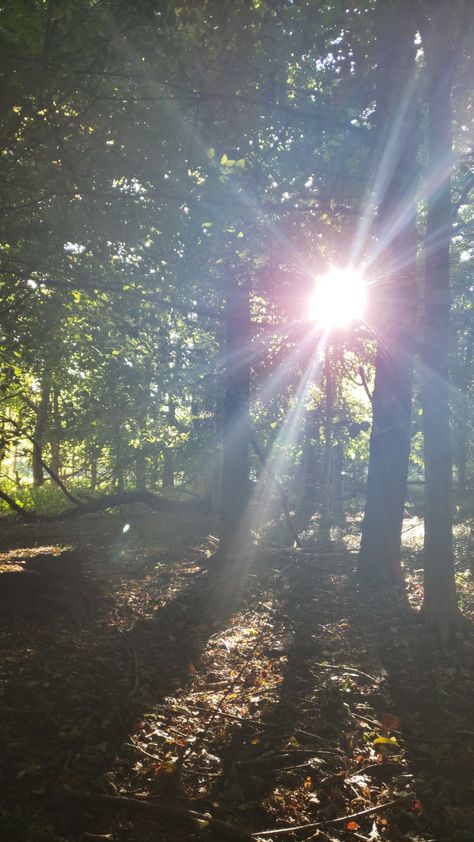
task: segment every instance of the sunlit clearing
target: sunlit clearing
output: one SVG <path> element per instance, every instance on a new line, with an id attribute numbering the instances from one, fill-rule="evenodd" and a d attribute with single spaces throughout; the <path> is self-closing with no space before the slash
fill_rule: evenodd
<path id="1" fill-rule="evenodd" d="M 322 329 L 329 330 L 337 327 L 341 328 L 346 327 L 352 322 L 361 318 L 365 310 L 367 297 L 366 286 L 361 273 L 349 268 L 344 269 L 333 267 L 328 273 L 317 279 L 316 289 L 311 302 L 310 316 Z"/>

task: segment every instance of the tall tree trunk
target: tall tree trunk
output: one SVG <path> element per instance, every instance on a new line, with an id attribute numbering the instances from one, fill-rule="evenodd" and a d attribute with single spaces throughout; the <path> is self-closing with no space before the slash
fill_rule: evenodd
<path id="1" fill-rule="evenodd" d="M 153 455 L 151 462 L 149 473 L 149 489 L 154 491 L 157 487 L 159 482 L 159 462 L 157 456 Z"/>
<path id="2" fill-rule="evenodd" d="M 324 352 L 324 378 L 325 400 L 324 423 L 324 449 L 321 504 L 319 539 L 322 543 L 328 542 L 330 538 L 331 516 L 331 496 L 333 466 L 333 455 L 332 450 L 333 440 L 334 390 L 331 348 L 327 343 Z"/>
<path id="3" fill-rule="evenodd" d="M 8 449 L 8 443 L 5 437 L 5 420 L 2 418 L 0 421 L 0 474 L 2 473 L 3 461 L 6 458 Z"/>
<path id="4" fill-rule="evenodd" d="M 377 225 L 379 243 L 383 244 L 377 263 L 377 279 L 371 316 L 378 337 L 373 398 L 373 409 L 366 502 L 358 567 L 359 578 L 364 582 L 382 581 L 396 584 L 401 581 L 400 548 L 410 447 L 415 322 L 417 306 L 416 265 L 417 244 L 415 187 L 417 180 L 417 145 L 418 114 L 415 80 L 415 26 L 410 12 L 411 2 L 384 0 L 379 4 L 380 30 L 379 92 L 377 100 L 380 124 L 386 127 L 383 136 L 385 150 L 379 162 L 379 179 L 384 185 L 379 201 Z"/>
<path id="5" fill-rule="evenodd" d="M 18 470 L 18 444 L 15 440 L 13 452 L 12 469 L 13 476 L 16 486 L 19 487 L 21 486 L 21 482 L 20 477 Z"/>
<path id="6" fill-rule="evenodd" d="M 249 493 L 249 453 L 250 433 L 249 412 L 250 390 L 250 317 L 248 290 L 231 280 L 228 290 L 225 317 L 226 341 L 225 374 L 225 386 L 222 419 L 223 443 L 223 464 L 221 501 L 220 548 L 224 556 L 234 553 L 246 539 Z"/>
<path id="7" fill-rule="evenodd" d="M 125 487 L 124 472 L 123 446 L 120 425 L 116 423 L 115 427 L 113 459 L 114 457 L 114 465 L 112 475 L 112 483 L 114 487 L 119 493 L 123 492 Z"/>
<path id="8" fill-rule="evenodd" d="M 42 380 L 40 398 L 37 408 L 35 425 L 33 438 L 37 444 L 37 448 L 34 448 L 32 454 L 32 463 L 33 481 L 34 485 L 38 487 L 44 485 L 44 471 L 41 459 L 45 435 L 47 426 L 51 387 L 49 376 L 45 374 Z"/>
<path id="9" fill-rule="evenodd" d="M 60 445 L 61 435 L 61 421 L 59 407 L 59 391 L 56 385 L 53 387 L 52 402 L 52 415 L 53 427 L 51 433 L 50 448 L 51 446 L 51 468 L 54 474 L 59 477 L 61 472 L 61 449 Z"/>
<path id="10" fill-rule="evenodd" d="M 319 453 L 321 422 L 316 410 L 312 409 L 306 409 L 304 418 L 302 452 L 302 487 L 303 493 L 300 505 L 307 516 L 314 513 L 318 497 L 317 488 L 320 474 Z"/>
<path id="11" fill-rule="evenodd" d="M 333 486 L 332 491 L 333 509 L 335 518 L 342 527 L 345 517 L 343 494 L 344 447 L 344 434 L 341 428 L 338 433 L 337 441 L 333 449 Z"/>
<path id="12" fill-rule="evenodd" d="M 142 490 L 146 488 L 146 462 L 145 455 L 141 447 L 138 447 L 136 451 L 135 458 L 135 486 L 137 490 Z"/>
<path id="13" fill-rule="evenodd" d="M 91 490 L 95 492 L 97 485 L 97 472 L 98 464 L 97 459 L 95 456 L 91 458 L 90 465 L 90 482 Z"/>
<path id="14" fill-rule="evenodd" d="M 457 461 L 458 475 L 458 495 L 465 496 L 467 492 L 467 460 L 468 416 L 468 399 L 467 392 L 463 390 L 460 396 L 460 420 L 458 434 L 458 457 Z"/>
<path id="15" fill-rule="evenodd" d="M 169 489 L 174 487 L 174 466 L 173 449 L 170 447 L 165 447 L 163 454 L 163 476 L 162 485 L 163 489 Z M 168 426 L 174 426 L 176 422 L 176 407 L 173 401 L 170 398 L 169 402 L 167 416 Z"/>
<path id="16" fill-rule="evenodd" d="M 452 211 L 450 189 L 452 162 L 452 118 L 451 91 L 455 64 L 454 29 L 456 3 L 439 0 L 430 6 L 430 18 L 422 32 L 429 84 L 428 102 L 429 188 L 427 215 L 425 269 L 425 300 L 422 381 L 422 398 L 424 438 L 425 484 L 424 592 L 422 615 L 425 623 L 436 631 L 442 639 L 447 639 L 460 622 L 455 585 L 452 534 L 453 513 L 452 498 L 452 465 L 449 416 L 449 388 L 448 371 L 450 303 L 450 251 Z"/>
<path id="17" fill-rule="evenodd" d="M 457 458 L 458 480 L 458 492 L 461 496 L 465 496 L 467 492 L 467 468 L 469 429 L 468 404 L 468 392 L 471 379 L 471 373 L 474 337 L 471 332 L 468 337 L 462 366 L 463 368 L 463 375 L 458 383 L 459 393 L 459 416 L 457 434 Z"/>

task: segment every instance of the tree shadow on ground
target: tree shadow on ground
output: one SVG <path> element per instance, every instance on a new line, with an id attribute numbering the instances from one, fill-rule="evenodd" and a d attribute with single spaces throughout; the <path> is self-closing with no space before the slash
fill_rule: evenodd
<path id="1" fill-rule="evenodd" d="M 386 675 L 386 684 L 392 700 L 393 712 L 400 721 L 400 738 L 403 742 L 411 772 L 415 775 L 416 803 L 424 818 L 425 830 L 433 832 L 434 838 L 447 842 L 473 839 L 474 810 L 472 796 L 474 781 L 474 732 L 472 728 L 472 713 L 474 698 L 474 630 L 472 626 L 448 648 L 442 649 L 436 639 L 425 632 L 414 612 L 409 612 L 392 598 L 387 603 L 387 594 L 376 606 L 373 594 L 371 599 L 359 603 L 352 615 L 353 626 L 369 641 L 375 641 Z"/>
<path id="2" fill-rule="evenodd" d="M 327 817 L 337 811 L 337 793 L 330 778 L 338 775 L 343 767 L 343 733 L 347 715 L 341 695 L 328 679 L 318 684 L 319 673 L 314 673 L 314 665 L 326 661 L 333 647 L 315 633 L 326 622 L 332 622 L 338 609 L 330 555 L 294 553 L 290 559 L 274 562 L 273 592 L 278 601 L 275 610 L 279 622 L 277 632 L 266 654 L 271 658 L 283 661 L 282 680 L 272 698 L 261 710 L 261 728 L 245 719 L 235 727 L 231 738 L 221 750 L 223 758 L 222 773 L 210 793 L 209 800 L 234 809 L 241 817 L 244 809 L 248 825 L 263 829 L 275 823 L 275 817 L 288 822 L 301 810 L 310 817 Z M 320 789 L 316 798 L 313 783 L 317 776 L 327 778 L 327 787 Z M 339 808 L 344 812 L 342 797 Z"/>
<path id="3" fill-rule="evenodd" d="M 210 635 L 227 623 L 229 615 L 236 607 L 236 600 L 210 600 L 207 578 L 196 563 L 167 567 L 166 553 L 157 554 L 150 548 L 136 571 L 125 560 L 118 573 L 105 566 L 105 587 L 110 583 L 116 594 L 103 591 L 88 599 L 89 613 L 84 627 L 60 611 L 42 620 L 21 618 L 1 630 L 5 668 L 1 693 L 4 745 L 2 764 L 3 800 L 7 816 L 3 821 L 9 841 L 34 839 L 36 818 L 11 825 L 13 812 L 23 803 L 27 817 L 30 809 L 27 803 L 63 786 L 114 793 L 116 773 L 123 766 L 137 761 L 132 735 L 138 723 L 170 695 L 191 683 L 194 669 Z M 78 839 L 89 823 L 64 810 L 57 816 L 56 831 Z M 158 572 L 154 569 L 159 557 Z"/>

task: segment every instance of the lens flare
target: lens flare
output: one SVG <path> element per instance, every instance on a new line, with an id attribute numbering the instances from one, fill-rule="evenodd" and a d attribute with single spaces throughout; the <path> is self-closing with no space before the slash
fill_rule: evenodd
<path id="1" fill-rule="evenodd" d="M 316 322 L 318 326 L 326 330 L 334 328 L 345 328 L 362 317 L 366 308 L 367 298 L 367 288 L 361 273 L 350 268 L 341 268 L 333 267 L 329 272 L 317 279 L 316 289 L 311 301 L 310 308 L 311 319 Z"/>

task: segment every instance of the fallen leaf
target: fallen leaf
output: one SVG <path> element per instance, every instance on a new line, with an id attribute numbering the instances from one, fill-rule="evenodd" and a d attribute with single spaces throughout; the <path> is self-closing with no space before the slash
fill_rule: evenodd
<path id="1" fill-rule="evenodd" d="M 397 740 L 395 736 L 387 737 L 381 737 L 379 736 L 373 740 L 373 743 L 377 745 L 377 744 L 384 745 L 394 745 L 398 746 L 399 745 Z"/>
<path id="2" fill-rule="evenodd" d="M 356 830 L 360 829 L 360 825 L 355 821 L 352 820 L 347 823 L 346 828 L 347 830 L 352 831 L 356 831 Z"/>

